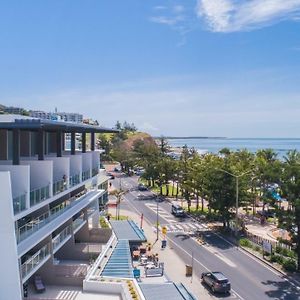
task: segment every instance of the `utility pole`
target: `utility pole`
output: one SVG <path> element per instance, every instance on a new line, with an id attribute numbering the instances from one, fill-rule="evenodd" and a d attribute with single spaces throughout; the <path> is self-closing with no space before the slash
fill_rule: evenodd
<path id="1" fill-rule="evenodd" d="M 239 195 L 239 178 L 244 176 L 252 172 L 253 171 L 252 169 L 248 171 L 238 175 L 234 174 L 231 173 L 225 170 L 221 169 L 215 169 L 217 170 L 228 174 L 236 179 L 236 206 L 235 223 L 235 235 L 237 239 L 238 237 L 238 213 Z"/>

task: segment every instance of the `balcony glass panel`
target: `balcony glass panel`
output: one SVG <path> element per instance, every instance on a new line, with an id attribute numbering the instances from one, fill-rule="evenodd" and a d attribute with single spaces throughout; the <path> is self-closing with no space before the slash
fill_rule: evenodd
<path id="1" fill-rule="evenodd" d="M 85 198 L 85 194 L 84 196 L 78 197 L 75 196 L 64 202 L 51 209 L 51 210 L 43 214 L 27 223 L 18 229 L 16 233 L 17 237 L 17 242 L 19 243 L 40 229 L 66 211 Z"/>
<path id="2" fill-rule="evenodd" d="M 33 206 L 45 200 L 50 198 L 50 185 L 47 185 L 47 186 L 36 189 L 31 191 L 30 194 L 30 206 Z"/>
<path id="3" fill-rule="evenodd" d="M 82 181 L 84 181 L 90 178 L 91 177 L 90 174 L 90 170 L 85 170 L 87 171 L 82 172 Z"/>
<path id="4" fill-rule="evenodd" d="M 67 179 L 64 179 L 57 181 L 53 183 L 53 195 L 55 195 L 64 191 L 67 189 Z"/>
<path id="5" fill-rule="evenodd" d="M 84 216 L 82 216 L 74 220 L 72 225 L 73 227 L 74 232 L 80 225 L 84 223 L 85 219 L 84 221 Z"/>
<path id="6" fill-rule="evenodd" d="M 21 266 L 21 270 L 22 278 L 24 278 L 33 270 L 38 267 L 43 260 L 50 254 L 50 244 L 47 244 L 39 250 L 33 255 L 24 263 Z"/>
<path id="7" fill-rule="evenodd" d="M 97 168 L 93 168 L 92 171 L 92 177 L 96 176 L 97 174 L 98 176 L 99 170 L 98 168 Z"/>
<path id="8" fill-rule="evenodd" d="M 64 240 L 70 236 L 71 236 L 71 226 L 69 226 L 64 229 L 56 236 L 52 239 L 53 247 L 54 250 L 58 248 L 64 241 Z"/>
<path id="9" fill-rule="evenodd" d="M 69 182 L 70 187 L 72 187 L 80 183 L 80 174 L 76 174 L 71 176 L 70 175 Z"/>
<path id="10" fill-rule="evenodd" d="M 26 194 L 22 194 L 24 195 L 21 195 L 17 197 L 13 198 L 13 205 L 14 213 L 15 215 L 25 210 L 26 208 Z"/>

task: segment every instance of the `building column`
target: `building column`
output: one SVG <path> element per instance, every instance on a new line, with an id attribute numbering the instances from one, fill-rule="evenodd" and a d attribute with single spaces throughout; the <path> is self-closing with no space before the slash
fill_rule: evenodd
<path id="1" fill-rule="evenodd" d="M 95 150 L 95 133 L 93 132 L 91 132 L 91 148 L 90 146 L 92 152 L 93 151 Z"/>
<path id="2" fill-rule="evenodd" d="M 19 165 L 20 163 L 20 130 L 18 129 L 13 129 L 13 165 Z"/>
<path id="3" fill-rule="evenodd" d="M 75 132 L 71 132 L 71 155 L 75 155 L 75 142 L 76 134 Z"/>
<path id="4" fill-rule="evenodd" d="M 61 135 L 62 143 L 62 151 L 65 151 L 65 135 L 64 131 Z"/>
<path id="5" fill-rule="evenodd" d="M 21 131 L 20 134 L 20 154 L 21 156 L 25 156 L 27 157 L 31 156 L 31 136 L 30 131 Z"/>
<path id="6" fill-rule="evenodd" d="M 45 149 L 44 145 L 45 141 L 45 134 L 44 130 L 40 129 L 39 128 L 37 135 L 37 148 L 38 156 L 38 160 L 44 160 L 44 155 Z"/>
<path id="7" fill-rule="evenodd" d="M 0 149 L 0 160 L 8 160 L 8 131 L 6 130 L 0 130 L 0 138 L 1 142 Z"/>
<path id="8" fill-rule="evenodd" d="M 62 157 L 62 136 L 61 131 L 56 131 L 56 151 L 57 157 Z"/>
<path id="9" fill-rule="evenodd" d="M 86 134 L 84 131 L 82 134 L 82 153 L 86 153 Z"/>

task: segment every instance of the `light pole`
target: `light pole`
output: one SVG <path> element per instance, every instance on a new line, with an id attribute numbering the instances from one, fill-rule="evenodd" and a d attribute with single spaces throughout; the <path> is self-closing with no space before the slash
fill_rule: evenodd
<path id="1" fill-rule="evenodd" d="M 238 175 L 234 174 L 231 173 L 225 170 L 221 169 L 215 169 L 217 170 L 228 174 L 236 179 L 236 213 L 235 217 L 236 221 L 235 229 L 235 233 L 236 239 L 238 236 L 238 212 L 239 194 L 239 178 L 240 178 L 252 172 L 253 171 L 252 169 L 248 171 Z"/>
<path id="2" fill-rule="evenodd" d="M 156 209 L 156 241 L 160 240 L 159 239 L 159 200 L 157 195 L 156 197 L 157 206 Z"/>

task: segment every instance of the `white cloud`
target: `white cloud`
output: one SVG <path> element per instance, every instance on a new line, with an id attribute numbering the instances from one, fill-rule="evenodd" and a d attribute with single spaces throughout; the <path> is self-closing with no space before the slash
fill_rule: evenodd
<path id="1" fill-rule="evenodd" d="M 299 20 L 300 14 L 300 0 L 222 0 L 198 0 L 196 9 L 197 17 L 204 18 L 211 30 L 217 32 L 231 32 L 255 29 L 262 27 L 284 20 L 292 20 L 294 21 Z"/>
<path id="2" fill-rule="evenodd" d="M 175 25 L 183 20 L 183 17 L 181 16 L 169 16 L 171 17 L 163 16 L 158 16 L 154 17 L 151 17 L 150 20 L 151 21 L 156 23 L 168 25 L 170 26 Z"/>

